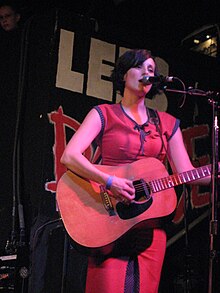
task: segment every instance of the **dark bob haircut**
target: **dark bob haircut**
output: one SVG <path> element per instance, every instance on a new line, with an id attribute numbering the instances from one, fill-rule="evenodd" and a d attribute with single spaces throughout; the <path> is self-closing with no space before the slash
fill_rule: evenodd
<path id="1" fill-rule="evenodd" d="M 113 70 L 111 75 L 111 79 L 113 83 L 113 87 L 115 91 L 119 92 L 122 97 L 124 93 L 125 84 L 124 77 L 124 76 L 129 69 L 132 68 L 136 67 L 142 64 L 146 60 L 149 58 L 155 59 L 154 58 L 149 50 L 143 49 L 133 49 L 127 51 L 119 57 L 116 63 L 114 70 Z M 152 98 L 155 94 L 159 93 L 159 91 L 156 86 L 156 85 L 153 84 L 151 89 L 149 93 L 147 95 L 148 98 Z M 159 77 L 159 73 L 156 65 L 154 75 Z"/>

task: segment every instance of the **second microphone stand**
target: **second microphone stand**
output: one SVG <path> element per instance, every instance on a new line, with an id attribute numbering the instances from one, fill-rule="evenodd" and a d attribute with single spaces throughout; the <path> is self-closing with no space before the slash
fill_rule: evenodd
<path id="1" fill-rule="evenodd" d="M 210 241 L 209 242 L 209 264 L 208 287 L 208 293 L 216 293 L 218 289 L 216 287 L 216 279 L 217 259 L 218 255 L 217 244 L 218 229 L 219 231 L 218 222 L 218 169 L 219 169 L 218 165 L 219 155 L 218 157 L 219 147 L 219 124 L 218 120 L 219 100 L 219 93 L 209 92 L 211 91 L 205 92 L 201 90 L 190 88 L 191 89 L 180 91 L 182 90 L 169 89 L 165 88 L 166 91 L 170 92 L 181 93 L 185 95 L 202 96 L 208 98 L 208 103 L 212 105 L 212 118 L 213 122 L 212 131 L 212 151 L 211 186 L 211 196 L 210 200 L 211 208 L 210 227 L 209 236 Z"/>

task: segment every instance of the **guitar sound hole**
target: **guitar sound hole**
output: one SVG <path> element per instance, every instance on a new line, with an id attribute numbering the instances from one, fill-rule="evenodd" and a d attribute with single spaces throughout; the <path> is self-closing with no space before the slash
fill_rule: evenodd
<path id="1" fill-rule="evenodd" d="M 151 191 L 149 185 L 142 179 L 134 181 L 133 180 L 133 184 L 135 188 L 135 201 L 137 202 L 141 202 L 149 200 L 151 197 Z"/>

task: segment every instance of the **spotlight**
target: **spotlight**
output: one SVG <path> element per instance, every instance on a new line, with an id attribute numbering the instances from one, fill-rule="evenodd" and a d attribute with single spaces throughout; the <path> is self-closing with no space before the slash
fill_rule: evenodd
<path id="1" fill-rule="evenodd" d="M 203 54 L 208 55 L 212 57 L 217 57 L 218 53 L 218 43 L 220 40 L 220 29 L 218 24 L 210 24 L 212 25 L 208 25 L 204 26 L 193 32 L 184 38 L 181 43 L 182 47 Z"/>

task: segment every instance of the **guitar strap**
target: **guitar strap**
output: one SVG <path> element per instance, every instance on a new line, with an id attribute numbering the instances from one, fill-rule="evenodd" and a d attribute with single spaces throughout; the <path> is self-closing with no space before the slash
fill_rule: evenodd
<path id="1" fill-rule="evenodd" d="M 151 108 L 148 108 L 149 116 L 149 122 L 152 124 L 157 125 L 155 126 L 159 125 L 160 122 L 159 117 L 157 111 Z"/>
<path id="2" fill-rule="evenodd" d="M 167 149 L 164 142 L 160 126 L 160 120 L 157 110 L 151 109 L 153 108 L 148 108 L 149 117 L 149 121 L 150 123 L 155 125 L 156 127 L 156 129 L 160 136 L 162 144 L 161 151 L 160 149 L 159 155 L 162 151 L 164 147 L 166 153 L 167 153 Z"/>

